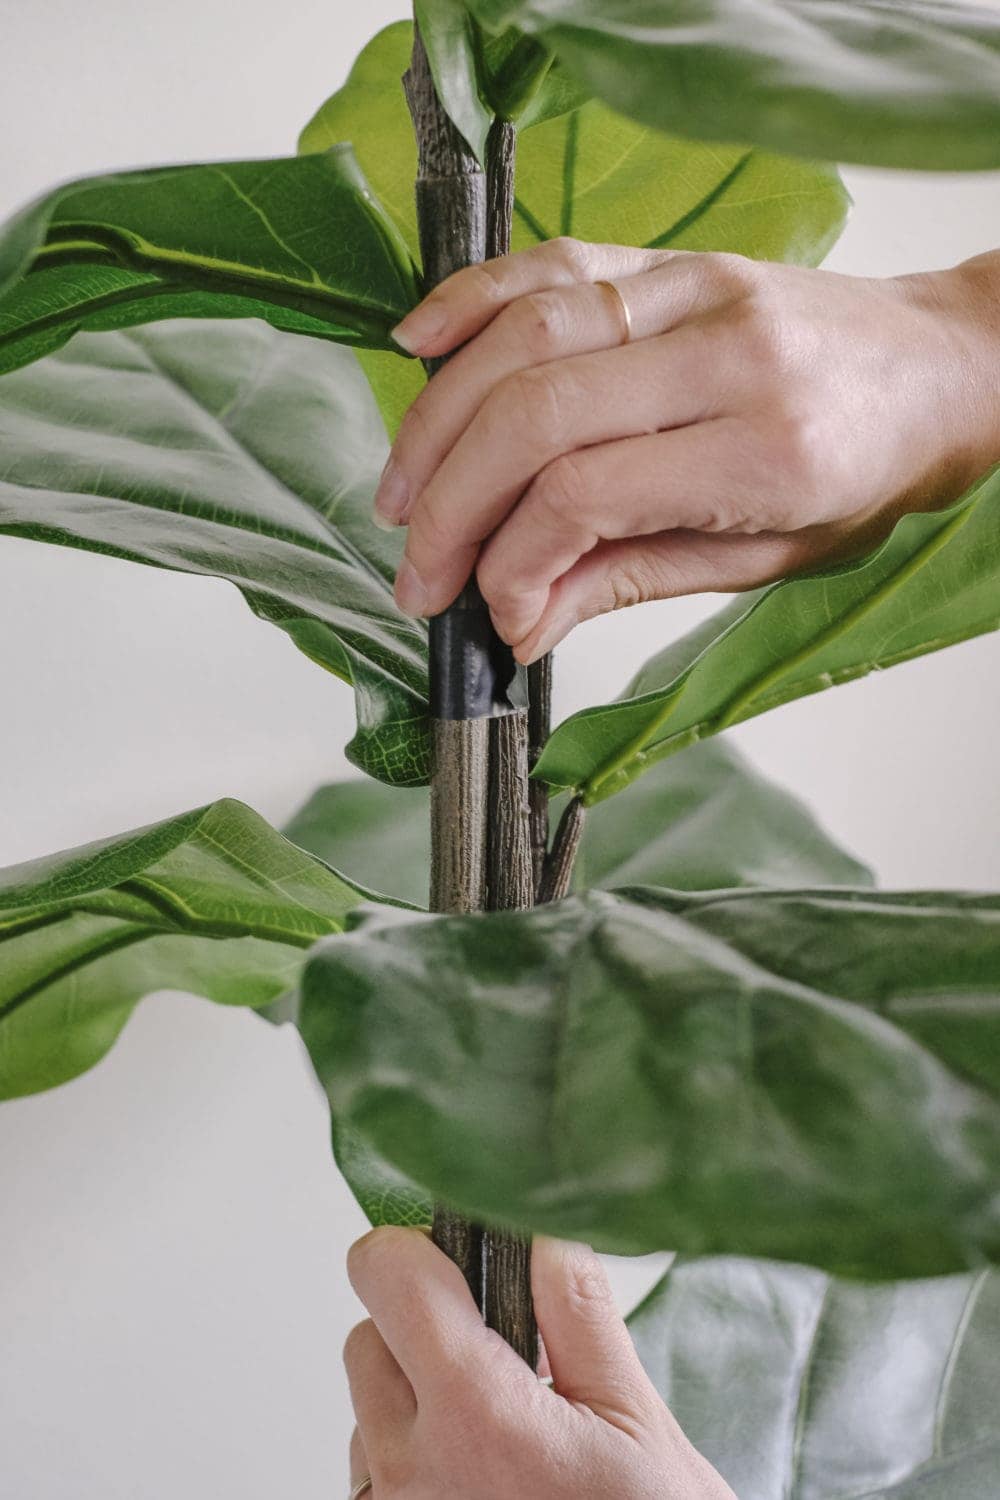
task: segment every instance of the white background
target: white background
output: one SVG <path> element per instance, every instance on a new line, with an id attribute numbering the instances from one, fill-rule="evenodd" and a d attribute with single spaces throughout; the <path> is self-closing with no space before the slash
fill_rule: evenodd
<path id="1" fill-rule="evenodd" d="M 0 1124 L 0 1494 L 24 1500 L 327 1500 L 341 1494 L 348 1415 L 338 1356 L 355 1311 L 343 1279 L 343 1252 L 364 1225 L 329 1159 L 325 1108 L 289 1034 L 190 999 L 163 995 L 145 1003 L 113 1055 L 90 1075 L 52 1094 L 2 1107 Z M 227 793 L 280 821 L 318 781 L 342 774 L 352 715 L 350 692 L 300 656 L 282 634 L 256 621 L 231 587 L 13 540 L 0 540 L 0 697 L 7 714 L 0 750 L 0 863 L 6 864 L 147 822 Z M 375 28 L 405 12 L 401 2 L 182 0 L 142 6 L 120 0 L 0 0 L 5 57 L 0 109 L 0 213 L 62 178 L 136 164 L 281 154 Z M 997 743 L 1000 736 L 1000 641 L 993 637 L 791 706 L 734 732 L 760 766 L 807 797 L 841 840 L 872 862 L 887 885 L 1000 885 Z M 873 275 L 943 266 L 1000 243 L 1000 178 L 949 179 L 848 171 L 856 213 L 831 265 Z M 584 628 L 559 655 L 561 710 L 616 694 L 632 666 L 718 601 L 658 605 Z M 650 1271 L 639 1265 L 621 1276 L 622 1297 Z"/>

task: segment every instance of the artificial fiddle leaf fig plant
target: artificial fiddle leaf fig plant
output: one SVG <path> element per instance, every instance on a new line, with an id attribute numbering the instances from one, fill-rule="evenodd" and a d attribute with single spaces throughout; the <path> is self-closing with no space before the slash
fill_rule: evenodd
<path id="1" fill-rule="evenodd" d="M 5 872 L 0 881 L 0 1091 L 7 1098 L 60 1084 L 100 1060 L 146 992 L 179 988 L 295 1022 L 331 1103 L 335 1157 L 372 1222 L 427 1222 L 464 1269 L 487 1317 L 533 1359 L 527 1234 L 541 1228 L 628 1252 L 670 1249 L 684 1254 L 632 1323 L 653 1378 L 744 1500 L 980 1496 L 1000 1487 L 1000 1420 L 981 1395 L 997 1375 L 994 1260 L 1000 1259 L 1000 905 L 994 896 L 877 893 L 865 868 L 713 736 L 744 717 L 998 626 L 1000 475 L 988 475 L 946 512 L 907 517 L 871 556 L 747 594 L 640 667 L 621 697 L 548 730 L 549 664 L 517 674 L 472 585 L 428 630 L 392 602 L 400 539 L 373 528 L 368 509 L 390 435 L 429 373 L 393 346 L 391 328 L 436 280 L 467 263 L 561 235 L 818 264 L 842 228 L 848 200 L 835 170 L 809 156 L 916 166 L 1000 165 L 1000 21 L 979 8 L 863 0 L 837 7 L 703 0 L 416 0 L 416 20 L 381 31 L 304 130 L 295 159 L 124 173 L 56 189 L 0 232 L 0 532 L 230 581 L 313 661 L 354 688 L 358 728 L 347 753 L 373 779 L 319 789 L 282 834 L 231 801 Z M 569 792 L 550 839 L 547 793 Z M 871 1434 L 872 1401 L 887 1408 L 885 1441 Z M 860 1433 L 849 1463 L 837 1439 L 846 1422 Z"/>

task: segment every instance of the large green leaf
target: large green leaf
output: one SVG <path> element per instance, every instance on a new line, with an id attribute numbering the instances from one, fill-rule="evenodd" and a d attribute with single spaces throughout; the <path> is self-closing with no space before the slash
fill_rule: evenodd
<path id="1" fill-rule="evenodd" d="M 815 264 L 822 259 L 843 227 L 849 199 L 831 168 L 782 159 L 737 147 L 722 148 L 673 139 L 621 117 L 595 101 L 520 131 L 517 166 L 517 207 L 512 248 L 520 250 L 556 234 L 573 234 L 587 240 L 734 252 L 760 258 Z M 344 86 L 324 104 L 303 131 L 299 147 L 304 152 L 325 151 L 336 141 L 352 141 L 364 172 L 402 230 L 414 256 L 418 251 L 413 186 L 416 158 L 412 127 L 398 79 L 408 64 L 412 35 L 410 24 L 400 22 L 379 33 L 361 53 Z M 418 364 L 378 355 L 361 357 L 366 368 L 376 371 L 375 387 L 391 430 L 423 381 Z"/>
<path id="2" fill-rule="evenodd" d="M 580 787 L 588 801 L 616 793 L 660 757 L 781 704 L 1000 627 L 1000 472 L 997 468 L 948 511 L 904 517 L 889 539 L 865 560 L 808 577 L 791 578 L 737 598 L 723 610 L 649 660 L 615 703 L 586 709 L 559 725 L 546 747 L 536 772 L 555 785 Z"/>
<path id="3" fill-rule="evenodd" d="M 80 336 L 60 353 L 0 380 L 0 533 L 81 547 L 180 571 L 226 578 L 240 588 L 254 612 L 284 629 L 308 655 L 355 686 L 360 729 L 348 752 L 366 772 L 411 783 L 426 777 L 426 628 L 397 611 L 390 590 L 401 541 L 373 527 L 369 506 L 385 451 L 383 426 L 351 352 L 275 331 L 260 323 L 182 322 L 126 332 Z"/>
<path id="4" fill-rule="evenodd" d="M 703 140 L 740 141 L 783 152 L 896 167 L 935 169 L 986 169 L 1000 167 L 1000 15 L 988 5 L 934 0 L 723 0 L 468 0 L 471 12 L 496 31 L 513 25 L 540 39 L 599 99 L 653 127 Z"/>
<path id="5" fill-rule="evenodd" d="M 319 944 L 303 970 L 301 1030 L 337 1117 L 404 1175 L 481 1220 L 517 1223 L 629 1254 L 671 1247 L 687 1253 L 742 1253 L 805 1261 L 845 1274 L 892 1277 L 943 1274 L 1000 1255 L 1000 897 L 836 891 L 735 891 L 692 895 L 640 887 L 617 895 L 597 891 L 531 912 L 364 922 L 355 933 Z"/>
<path id="6" fill-rule="evenodd" d="M 737 751 L 720 741 L 709 741 L 661 763 L 625 796 L 590 809 L 576 866 L 576 888 L 641 883 L 695 890 L 742 886 L 866 885 L 872 876 L 861 863 L 839 848 L 798 800 L 756 772 Z M 423 790 L 394 788 L 360 780 L 330 784 L 317 790 L 283 830 L 293 842 L 341 869 L 348 869 L 364 884 L 417 906 L 426 905 L 430 853 L 428 797 Z"/>
<path id="7" fill-rule="evenodd" d="M 659 765 L 628 797 L 616 799 L 590 811 L 577 866 L 579 884 L 607 885 L 634 879 L 691 889 L 730 885 L 865 884 L 870 872 L 835 845 L 798 801 L 757 774 L 729 747 L 711 740 Z M 284 832 L 296 844 L 338 868 L 349 869 L 366 885 L 417 906 L 426 904 L 430 854 L 428 796 L 423 790 L 395 788 L 359 780 L 321 787 L 291 820 Z M 430 1197 L 376 1151 L 351 1125 L 333 1118 L 333 1143 L 336 1160 L 371 1223 L 418 1223 L 430 1220 Z M 289 1019 L 286 1006 L 278 1018 Z"/>
<path id="8" fill-rule="evenodd" d="M 982 1500 L 1000 1493 L 1000 1405 L 996 1398 L 1000 1353 L 1000 1274 L 994 1271 L 883 1285 L 850 1284 L 804 1267 L 729 1258 L 676 1262 L 629 1321 L 644 1366 L 691 1441 L 722 1473 L 741 1500 Z"/>
<path id="9" fill-rule="evenodd" d="M 221 801 L 144 829 L 0 871 L 0 1099 L 32 1092 L 63 1082 L 90 1068 L 110 1049 L 139 999 L 164 988 L 194 992 L 224 1004 L 259 1007 L 294 985 L 307 948 L 319 938 L 342 929 L 348 912 L 369 895 L 294 846 L 242 803 Z"/>
<path id="10" fill-rule="evenodd" d="M 390 348 L 389 331 L 419 297 L 413 264 L 397 231 L 370 192 L 347 145 L 315 157 L 166 168 L 83 180 L 55 190 L 0 228 L 0 374 L 57 349 L 78 330 L 107 330 L 176 317 L 262 317 L 281 329 L 377 348 Z"/>

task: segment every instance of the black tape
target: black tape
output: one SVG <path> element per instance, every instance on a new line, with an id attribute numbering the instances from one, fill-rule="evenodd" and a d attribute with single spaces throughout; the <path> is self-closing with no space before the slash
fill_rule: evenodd
<path id="1" fill-rule="evenodd" d="M 461 720 L 491 717 L 523 704 L 525 698 L 523 669 L 519 668 L 509 647 L 500 640 L 493 629 L 488 610 L 475 583 L 470 583 L 450 608 L 430 621 L 429 658 L 431 715 L 437 719 Z"/>

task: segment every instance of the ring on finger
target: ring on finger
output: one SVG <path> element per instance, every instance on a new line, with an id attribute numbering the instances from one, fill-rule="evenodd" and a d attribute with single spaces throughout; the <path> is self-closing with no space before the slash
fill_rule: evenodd
<path id="1" fill-rule="evenodd" d="M 607 280 L 599 280 L 593 284 L 604 292 L 608 299 L 614 306 L 622 330 L 621 345 L 629 344 L 632 337 L 632 317 L 627 303 L 620 289 L 614 282 Z"/>
<path id="2" fill-rule="evenodd" d="M 353 1488 L 350 1495 L 349 1500 L 360 1500 L 361 1497 L 371 1492 L 373 1487 L 373 1482 L 371 1476 L 364 1476 Z"/>

